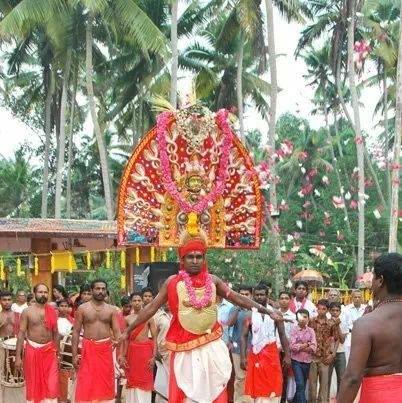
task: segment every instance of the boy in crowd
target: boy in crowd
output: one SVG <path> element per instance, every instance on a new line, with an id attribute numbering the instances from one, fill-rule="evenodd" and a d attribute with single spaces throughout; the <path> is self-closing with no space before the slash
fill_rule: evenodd
<path id="1" fill-rule="evenodd" d="M 306 403 L 306 385 L 309 374 L 310 366 L 317 348 L 315 333 L 313 329 L 308 326 L 309 320 L 309 311 L 305 309 L 299 309 L 296 313 L 297 325 L 292 328 L 290 336 L 290 342 L 291 362 L 296 384 L 296 392 L 293 403 Z"/>
<path id="2" fill-rule="evenodd" d="M 327 317 L 329 305 L 327 300 L 323 299 L 318 301 L 317 306 L 317 317 L 310 320 L 309 326 L 315 331 L 317 346 L 316 353 L 310 368 L 309 385 L 309 401 L 312 403 L 327 403 L 329 399 L 329 393 L 328 389 L 329 381 L 329 367 L 334 362 L 339 343 L 339 325 Z M 317 395 L 317 381 L 319 381 L 319 391 Z"/>

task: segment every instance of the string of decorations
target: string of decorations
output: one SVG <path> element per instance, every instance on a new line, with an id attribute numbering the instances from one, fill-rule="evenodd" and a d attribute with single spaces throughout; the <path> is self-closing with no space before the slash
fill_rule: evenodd
<path id="1" fill-rule="evenodd" d="M 33 272 L 34 276 L 39 276 L 39 258 L 50 258 L 50 271 L 52 274 L 59 271 L 72 273 L 76 268 L 74 257 L 78 256 L 82 256 L 86 270 L 90 271 L 94 269 L 93 255 L 104 252 L 105 256 L 103 264 L 106 269 L 112 269 L 112 252 L 119 253 L 120 260 L 121 278 L 122 288 L 125 288 L 125 273 L 127 266 L 127 253 L 125 249 L 108 249 L 102 250 L 98 250 L 73 252 L 68 250 L 62 251 L 54 251 L 47 253 L 35 253 L 0 256 L 0 281 L 6 281 L 6 266 L 10 267 L 14 266 L 17 277 L 25 276 L 25 270 L 22 266 L 22 262 L 27 259 L 33 261 Z M 141 262 L 141 254 L 140 247 L 136 247 L 134 253 L 135 258 L 133 263 L 138 266 Z M 67 258 L 67 265 L 61 269 L 57 267 L 57 257 Z M 150 247 L 149 258 L 151 263 L 156 262 L 156 251 L 154 247 Z M 167 254 L 166 250 L 159 250 L 159 257 L 160 261 L 167 262 Z M 13 260 L 16 264 L 10 264 L 9 260 Z"/>

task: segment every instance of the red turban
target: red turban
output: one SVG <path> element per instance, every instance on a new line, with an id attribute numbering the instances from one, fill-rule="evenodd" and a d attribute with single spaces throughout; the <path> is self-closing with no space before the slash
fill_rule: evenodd
<path id="1" fill-rule="evenodd" d="M 178 248 L 178 250 L 180 258 L 182 258 L 190 252 L 197 251 L 195 252 L 200 252 L 204 254 L 206 253 L 207 249 L 206 245 L 204 241 L 200 239 L 192 239 L 188 241 L 185 244 Z"/>

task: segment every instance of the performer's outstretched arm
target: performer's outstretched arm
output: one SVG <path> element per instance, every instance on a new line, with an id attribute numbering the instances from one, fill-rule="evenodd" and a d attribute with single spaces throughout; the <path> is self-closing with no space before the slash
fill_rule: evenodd
<path id="1" fill-rule="evenodd" d="M 128 325 L 124 332 L 120 335 L 119 342 L 120 342 L 126 339 L 128 335 L 134 328 L 152 318 L 160 307 L 167 302 L 167 286 L 171 278 L 175 276 L 170 276 L 164 283 L 156 297 L 139 312 L 136 318 L 132 323 Z"/>
<path id="2" fill-rule="evenodd" d="M 251 318 L 251 314 L 248 314 L 248 316 L 244 318 L 241 331 L 240 340 L 240 365 L 241 369 L 246 370 L 247 362 L 247 347 L 248 335 L 250 330 Z"/>
<path id="3" fill-rule="evenodd" d="M 360 387 L 365 368 L 372 346 L 371 336 L 369 328 L 362 318 L 354 323 L 352 334 L 352 343 L 350 356 L 346 370 L 342 379 L 339 392 L 338 391 L 337 401 L 344 403 L 353 403 Z"/>
<path id="4" fill-rule="evenodd" d="M 244 308 L 250 310 L 254 308 L 258 310 L 258 312 L 263 314 L 267 314 L 274 320 L 282 320 L 282 314 L 277 310 L 269 306 L 264 307 L 251 299 L 240 294 L 231 289 L 217 276 L 213 276 L 215 280 L 216 287 L 218 295 L 234 304 Z"/>
<path id="5" fill-rule="evenodd" d="M 27 329 L 28 322 L 27 313 L 25 309 L 21 314 L 19 332 L 17 338 L 16 353 L 15 366 L 17 370 L 21 371 L 22 367 L 22 351 L 26 333 Z"/>

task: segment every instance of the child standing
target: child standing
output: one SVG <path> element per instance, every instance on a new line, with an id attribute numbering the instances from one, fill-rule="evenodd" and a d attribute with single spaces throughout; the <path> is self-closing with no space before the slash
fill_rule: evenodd
<path id="1" fill-rule="evenodd" d="M 316 342 L 315 333 L 312 328 L 308 327 L 309 317 L 309 312 L 305 309 L 299 309 L 296 313 L 297 325 L 293 327 L 290 336 L 290 347 L 292 367 L 296 384 L 296 392 L 294 400 L 294 403 L 306 403 L 305 391 L 311 363 L 317 347 Z"/>

